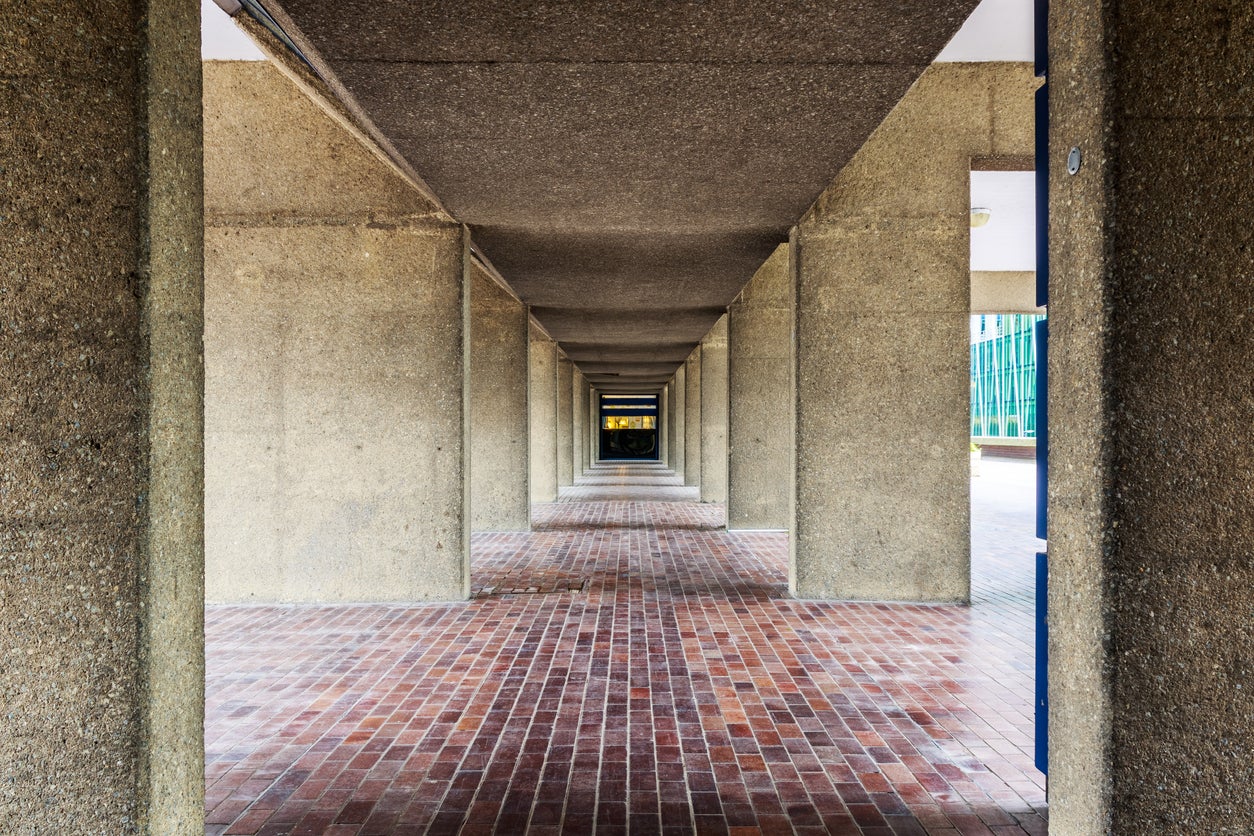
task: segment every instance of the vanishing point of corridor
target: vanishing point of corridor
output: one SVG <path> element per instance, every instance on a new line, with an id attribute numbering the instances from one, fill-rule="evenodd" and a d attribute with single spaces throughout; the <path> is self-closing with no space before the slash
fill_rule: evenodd
<path id="1" fill-rule="evenodd" d="M 213 606 L 208 609 L 207 834 L 612 833 L 763 833 L 972 834 L 1045 833 L 1044 781 L 1031 762 L 1031 548 L 998 511 L 979 507 L 979 493 L 1004 494 L 998 479 L 1023 472 L 1022 465 L 988 462 L 983 482 L 975 480 L 973 606 L 801 602 L 786 596 L 787 539 L 780 533 L 726 533 L 721 505 L 702 504 L 661 465 L 597 466 L 553 504 L 537 506 L 534 533 L 475 535 L 474 599 L 464 604 L 415 605 Z"/>

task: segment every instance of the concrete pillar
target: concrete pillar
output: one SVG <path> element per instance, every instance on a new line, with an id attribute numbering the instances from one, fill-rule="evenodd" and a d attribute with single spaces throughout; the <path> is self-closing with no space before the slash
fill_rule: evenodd
<path id="1" fill-rule="evenodd" d="M 1134 5 L 1055 0 L 1050 9 L 1049 585 L 1050 829 L 1065 833 L 1246 832 L 1254 818 L 1254 559 L 1254 462 L 1249 429 L 1254 424 L 1251 237 L 1254 185 L 1254 114 L 1248 90 L 1253 45 L 1248 8 L 1209 3 L 1182 14 L 1177 4 L 1154 0 Z M 1072 148 L 1078 149 L 1079 169 L 1067 172 Z"/>
<path id="2" fill-rule="evenodd" d="M 669 455 L 668 442 L 669 438 L 668 425 L 670 420 L 671 400 L 671 387 L 669 383 L 661 391 L 659 395 L 659 412 L 656 426 L 659 460 L 664 465 L 669 463 Z"/>
<path id="3" fill-rule="evenodd" d="M 699 345 L 685 361 L 685 462 L 684 485 L 700 487 L 702 474 L 701 433 L 701 349 Z"/>
<path id="4" fill-rule="evenodd" d="M 558 354 L 556 345 L 533 321 L 530 326 L 529 360 L 530 472 L 530 495 L 532 503 L 556 501 L 558 492 L 557 463 L 557 410 Z"/>
<path id="5" fill-rule="evenodd" d="M 1036 82 L 1029 64 L 934 64 L 920 78 L 819 199 L 797 228 L 796 583 L 802 597 L 959 602 L 968 600 L 970 584 L 969 507 L 969 182 L 972 158 L 1031 155 L 1034 143 L 1033 98 Z"/>
<path id="6" fill-rule="evenodd" d="M 685 448 L 686 430 L 686 363 L 678 368 L 672 381 L 673 395 L 671 418 L 670 455 L 670 467 L 681 479 L 685 479 L 686 463 Z"/>
<path id="7" fill-rule="evenodd" d="M 587 422 L 587 384 L 583 374 L 575 368 L 572 390 L 572 439 L 574 475 L 576 479 L 582 476 L 587 467 L 587 447 L 586 440 L 588 431 Z"/>
<path id="8" fill-rule="evenodd" d="M 723 316 L 701 342 L 701 419 L 701 502 L 725 502 L 727 497 L 728 367 L 728 330 L 727 317 Z"/>
<path id="9" fill-rule="evenodd" d="M 6 428 L 0 482 L 0 678 L 3 731 L 0 735 L 0 829 L 14 832 L 203 834 L 203 475 L 200 337 L 202 326 L 202 223 L 199 4 L 185 0 L 151 0 L 137 4 L 69 2 L 26 15 L 5 14 L 0 25 L 0 60 L 8 74 L 0 83 L 6 129 L 0 135 L 6 185 L 0 237 L 0 390 L 0 422 Z"/>
<path id="10" fill-rule="evenodd" d="M 420 195 L 267 62 L 209 62 L 205 68 L 206 275 L 206 582 L 209 601 L 400 601 L 461 599 L 468 593 L 466 359 L 470 318 L 463 230 L 437 215 Z M 241 141 L 258 152 L 241 156 Z"/>
<path id="11" fill-rule="evenodd" d="M 471 436 L 471 528 L 477 531 L 526 531 L 529 527 L 528 439 L 527 378 L 528 320 L 527 307 L 475 265 L 471 276 L 471 345 L 469 365 Z"/>
<path id="12" fill-rule="evenodd" d="M 556 412 L 555 433 L 557 480 L 559 486 L 571 486 L 574 476 L 573 461 L 573 363 L 564 356 L 559 355 L 557 369 Z"/>
<path id="13" fill-rule="evenodd" d="M 728 309 L 729 346 L 728 505 L 727 520 L 729 529 L 790 530 L 792 517 L 794 406 L 793 296 L 795 281 L 788 245 L 780 245 Z"/>
<path id="14" fill-rule="evenodd" d="M 589 434 L 587 440 L 589 451 L 589 461 L 594 464 L 599 461 L 600 429 L 600 420 L 599 404 L 600 392 L 596 387 L 589 386 L 587 407 L 589 412 Z"/>

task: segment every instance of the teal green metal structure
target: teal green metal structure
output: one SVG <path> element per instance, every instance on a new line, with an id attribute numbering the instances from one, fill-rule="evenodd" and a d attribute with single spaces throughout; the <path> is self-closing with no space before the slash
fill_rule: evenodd
<path id="1" fill-rule="evenodd" d="M 1036 439 L 1036 325 L 1044 316 L 1020 315 L 978 315 L 972 317 L 971 341 L 971 435 L 973 439 Z"/>

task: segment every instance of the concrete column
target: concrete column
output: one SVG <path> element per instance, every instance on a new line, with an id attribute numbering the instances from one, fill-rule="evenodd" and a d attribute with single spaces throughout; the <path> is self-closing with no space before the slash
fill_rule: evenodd
<path id="1" fill-rule="evenodd" d="M 798 227 L 796 473 L 796 594 L 806 597 L 960 602 L 968 600 L 970 584 L 969 507 L 969 178 L 973 157 L 1031 155 L 1033 147 L 1033 97 L 1036 81 L 1028 64 L 934 64 L 922 76 L 838 176 Z"/>
<path id="2" fill-rule="evenodd" d="M 6 126 L 0 137 L 6 184 L 0 239 L 0 391 L 0 423 L 6 428 L 0 482 L 0 684 L 3 731 L 0 735 L 0 829 L 11 832 L 203 834 L 203 475 L 200 337 L 202 326 L 202 222 L 199 4 L 183 0 L 130 3 L 62 3 L 53 14 L 5 15 L 0 23 L 0 93 Z"/>
<path id="3" fill-rule="evenodd" d="M 661 391 L 659 395 L 659 411 L 657 425 L 657 437 L 660 463 L 669 464 L 669 451 L 668 447 L 669 435 L 668 427 L 671 417 L 671 386 L 669 382 Z"/>
<path id="4" fill-rule="evenodd" d="M 795 282 L 788 245 L 780 245 L 728 309 L 729 332 L 728 529 L 790 529 L 792 521 L 794 405 L 793 297 Z"/>
<path id="5" fill-rule="evenodd" d="M 335 122 L 268 62 L 209 62 L 205 68 L 206 275 L 206 585 L 210 601 L 374 601 L 455 600 L 468 595 L 466 355 L 470 346 L 465 243 L 462 229 L 439 216 L 415 189 Z M 238 155 L 241 141 L 257 151 Z"/>
<path id="6" fill-rule="evenodd" d="M 529 361 L 530 471 L 530 495 L 532 503 L 556 501 L 558 492 L 557 463 L 557 410 L 558 356 L 556 344 L 532 322 L 530 326 Z"/>
<path id="7" fill-rule="evenodd" d="M 685 462 L 684 485 L 700 487 L 702 478 L 701 427 L 701 348 L 699 345 L 685 362 Z"/>
<path id="8" fill-rule="evenodd" d="M 727 317 L 723 316 L 702 341 L 700 348 L 701 356 L 701 419 L 701 502 L 725 502 L 727 497 L 728 369 L 728 330 Z"/>
<path id="9" fill-rule="evenodd" d="M 1247 832 L 1254 817 L 1254 629 L 1254 462 L 1249 429 L 1254 425 L 1251 232 L 1254 186 L 1254 113 L 1248 89 L 1253 48 L 1249 9 L 1210 4 L 1186 14 L 1165 0 L 1126 5 L 1056 0 L 1050 9 L 1050 280 L 1049 413 L 1050 829 L 1073 834 L 1172 832 Z M 1067 173 L 1072 148 L 1079 149 L 1079 171 Z"/>
<path id="10" fill-rule="evenodd" d="M 600 427 L 600 419 L 599 405 L 600 391 L 595 387 L 589 386 L 587 406 L 589 413 L 589 434 L 587 440 L 589 452 L 589 461 L 594 464 L 599 461 Z"/>
<path id="11" fill-rule="evenodd" d="M 573 462 L 573 363 L 564 356 L 559 356 L 557 368 L 556 412 L 555 433 L 557 479 L 559 487 L 573 484 L 574 473 Z"/>
<path id="12" fill-rule="evenodd" d="M 686 403 L 687 399 L 686 382 L 686 363 L 678 368 L 672 381 L 674 395 L 671 418 L 670 459 L 670 467 L 681 479 L 685 479 L 686 463 L 685 449 L 686 429 Z"/>
<path id="13" fill-rule="evenodd" d="M 572 390 L 572 420 L 573 428 L 572 435 L 573 461 L 574 475 L 576 479 L 582 476 L 587 467 L 587 447 L 586 440 L 588 431 L 587 422 L 587 384 L 583 374 L 575 369 Z"/>
<path id="14" fill-rule="evenodd" d="M 524 430 L 528 421 L 527 394 L 528 315 L 525 305 L 490 278 L 483 270 L 475 266 L 471 278 L 471 347 L 469 363 L 471 438 L 471 528 L 478 531 L 524 531 L 529 528 L 528 435 Z"/>

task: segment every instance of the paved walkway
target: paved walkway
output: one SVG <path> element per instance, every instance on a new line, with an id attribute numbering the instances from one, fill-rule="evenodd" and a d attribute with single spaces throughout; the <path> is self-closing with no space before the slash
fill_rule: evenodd
<path id="1" fill-rule="evenodd" d="M 784 597 L 786 538 L 780 534 L 729 534 L 721 529 L 722 507 L 666 498 L 684 489 L 656 468 L 632 466 L 584 480 L 557 503 L 537 507 L 534 533 L 475 535 L 475 600 L 465 604 L 412 606 L 216 606 L 208 609 L 207 834 L 617 833 L 1045 833 L 1043 777 L 1031 767 L 1031 576 L 1030 511 L 1005 500 L 1031 476 L 1022 464 L 988 462 L 973 484 L 975 604 L 964 607 L 800 602 Z M 620 479 L 642 480 L 632 491 L 652 501 L 625 500 Z"/>

